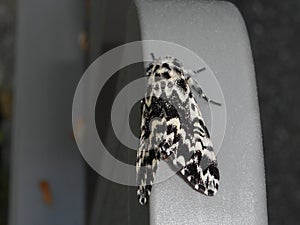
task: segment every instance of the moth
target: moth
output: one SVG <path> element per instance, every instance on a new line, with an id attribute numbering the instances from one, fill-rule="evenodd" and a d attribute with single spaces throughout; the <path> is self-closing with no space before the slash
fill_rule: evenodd
<path id="1" fill-rule="evenodd" d="M 152 55 L 153 60 L 149 65 L 146 71 L 146 75 L 148 79 L 146 95 L 141 102 L 141 130 L 139 146 L 137 153 L 136 165 L 137 181 L 138 186 L 137 193 L 139 203 L 143 205 L 148 202 L 158 165 L 161 160 L 171 161 L 173 167 L 195 190 L 208 196 L 212 196 L 216 194 L 219 186 L 219 181 L 220 177 L 216 157 L 207 127 L 206 127 L 198 105 L 194 95 L 198 95 L 208 102 L 218 105 L 222 105 L 220 103 L 213 101 L 206 96 L 199 85 L 192 77 L 206 68 L 195 71 L 186 70 L 180 62 L 175 57 L 156 58 Z"/>

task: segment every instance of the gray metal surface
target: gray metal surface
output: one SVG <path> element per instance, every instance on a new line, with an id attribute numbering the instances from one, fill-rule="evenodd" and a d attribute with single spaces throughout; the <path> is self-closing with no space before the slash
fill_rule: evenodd
<path id="1" fill-rule="evenodd" d="M 84 166 L 82 158 L 72 137 L 72 126 L 71 119 L 73 94 L 83 69 L 83 63 L 82 52 L 79 48 L 78 37 L 83 27 L 84 9 L 83 3 L 74 3 L 73 1 L 65 0 L 59 2 L 46 0 L 38 1 L 27 1 L 19 0 L 18 5 L 17 56 L 14 103 L 13 153 L 12 157 L 10 201 L 10 225 L 39 225 L 44 224 L 81 225 L 85 223 L 85 199 Z M 53 202 L 52 206 L 47 204 L 43 201 L 43 194 L 38 184 L 45 179 L 50 185 Z"/>
<path id="2" fill-rule="evenodd" d="M 252 56 L 247 33 L 242 17 L 238 11 L 232 4 L 225 2 L 201 1 L 158 1 L 142 0 L 136 1 L 141 25 L 142 39 L 154 39 L 170 41 L 184 46 L 192 50 L 205 60 L 215 74 L 222 88 L 227 109 L 227 126 L 224 140 L 218 155 L 218 159 L 221 176 L 220 190 L 215 197 L 206 197 L 194 191 L 179 176 L 174 176 L 164 182 L 154 186 L 150 206 L 150 224 L 267 224 L 267 217 L 265 183 L 260 121 L 255 78 Z M 158 173 L 165 173 L 161 169 Z"/>

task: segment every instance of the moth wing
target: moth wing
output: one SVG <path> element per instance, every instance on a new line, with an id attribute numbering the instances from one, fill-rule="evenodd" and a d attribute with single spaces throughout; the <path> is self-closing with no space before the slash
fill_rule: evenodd
<path id="1" fill-rule="evenodd" d="M 195 106 L 194 110 L 195 112 L 191 119 L 193 122 L 193 137 L 192 139 L 194 151 L 190 158 L 186 163 L 186 164 L 180 171 L 186 180 L 192 185 L 194 189 L 206 195 L 211 196 L 215 195 L 218 190 L 220 177 L 216 158 L 213 147 L 208 130 L 204 122 L 200 111 L 195 99 L 191 98 L 189 103 Z"/>
<path id="2" fill-rule="evenodd" d="M 141 205 L 143 205 L 147 203 L 149 199 L 151 192 L 152 186 L 159 161 L 159 157 L 156 145 L 150 141 L 154 135 L 150 130 L 151 123 L 155 122 L 155 118 L 151 120 L 150 116 L 151 110 L 145 104 L 144 99 L 141 106 L 142 110 L 141 133 L 139 147 L 137 152 L 136 169 L 136 176 L 138 188 L 137 191 L 138 199 Z"/>
<path id="3" fill-rule="evenodd" d="M 145 101 L 142 102 L 142 113 L 141 132 L 140 143 L 137 155 L 137 160 L 136 164 L 138 189 L 137 193 L 139 198 L 139 200 L 142 205 L 146 203 L 151 193 L 151 190 L 158 164 L 159 160 L 166 159 L 177 151 L 179 135 L 178 134 L 178 130 L 180 126 L 180 122 L 176 113 L 176 108 L 163 99 L 160 99 L 153 97 L 147 97 Z M 145 103 L 146 100 L 148 104 Z"/>
<path id="4" fill-rule="evenodd" d="M 138 152 L 136 165 L 137 179 L 138 188 L 137 191 L 138 199 L 141 205 L 143 205 L 147 203 L 149 199 L 151 192 L 152 186 L 157 168 L 158 163 L 158 159 L 156 157 L 156 150 L 153 149 L 149 150 L 140 150 L 139 148 Z"/>
<path id="5" fill-rule="evenodd" d="M 217 193 L 219 185 L 219 172 L 216 161 L 212 161 L 209 159 L 198 150 L 193 154 L 191 158 L 186 164 L 186 166 L 182 168 L 180 172 L 184 177 L 196 191 L 198 191 L 206 195 L 211 196 L 215 195 Z"/>

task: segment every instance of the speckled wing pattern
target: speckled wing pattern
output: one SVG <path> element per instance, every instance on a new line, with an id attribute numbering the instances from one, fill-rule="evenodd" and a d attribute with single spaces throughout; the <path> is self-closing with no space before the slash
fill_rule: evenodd
<path id="1" fill-rule="evenodd" d="M 198 84 L 193 81 L 190 72 L 186 71 L 178 60 L 172 57 L 167 57 L 153 60 L 147 69 L 148 84 L 146 96 L 141 102 L 141 107 L 142 115 L 140 140 L 136 163 L 137 181 L 138 186 L 137 193 L 139 202 L 142 206 L 147 203 L 149 199 L 159 161 L 167 159 L 172 162 L 173 166 L 186 180 L 195 190 L 209 196 L 215 195 L 218 189 L 219 183 L 219 172 L 216 159 L 211 140 L 200 111 L 191 89 L 196 90 L 201 88 L 193 87 Z"/>

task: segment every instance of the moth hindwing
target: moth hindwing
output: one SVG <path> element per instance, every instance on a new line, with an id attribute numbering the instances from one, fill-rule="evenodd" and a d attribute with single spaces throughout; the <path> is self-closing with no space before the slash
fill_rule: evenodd
<path id="1" fill-rule="evenodd" d="M 141 109 L 142 113 L 140 141 L 137 154 L 136 167 L 138 188 L 137 192 L 139 203 L 143 205 L 148 202 L 159 161 L 168 159 L 190 185 L 197 191 L 209 196 L 215 195 L 218 189 L 220 177 L 215 154 L 208 130 L 206 127 L 198 105 L 193 94 L 192 90 L 209 102 L 213 102 L 206 97 L 197 83 L 192 77 L 192 72 L 188 72 L 176 58 L 170 57 L 155 59 L 150 63 L 146 74 L 148 79 L 147 90 L 145 97 L 141 102 Z"/>

